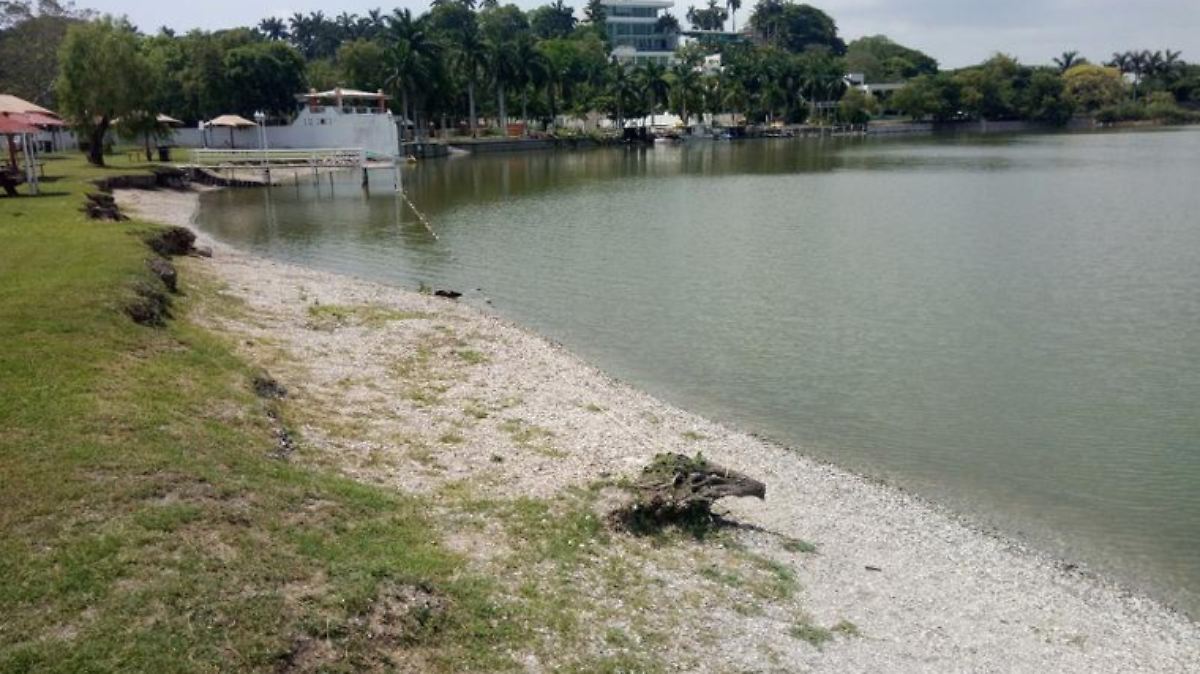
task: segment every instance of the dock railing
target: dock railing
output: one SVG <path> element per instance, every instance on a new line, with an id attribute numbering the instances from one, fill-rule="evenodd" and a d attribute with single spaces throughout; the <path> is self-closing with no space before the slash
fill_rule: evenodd
<path id="1" fill-rule="evenodd" d="M 190 152 L 190 164 L 196 168 L 225 169 L 278 167 L 297 167 L 330 168 L 335 167 L 354 168 L 364 166 L 368 161 L 367 151 L 360 148 L 325 148 L 316 149 L 195 149 Z"/>

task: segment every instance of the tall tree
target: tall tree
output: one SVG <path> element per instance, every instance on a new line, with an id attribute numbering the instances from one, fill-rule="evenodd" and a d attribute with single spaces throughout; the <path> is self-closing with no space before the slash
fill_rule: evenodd
<path id="1" fill-rule="evenodd" d="M 700 9 L 690 5 L 685 16 L 691 25 L 698 30 L 713 31 L 720 31 L 728 17 L 726 10 L 720 7 L 717 0 L 708 0 L 707 7 Z"/>
<path id="2" fill-rule="evenodd" d="M 385 86 L 398 95 L 401 103 L 400 112 L 402 120 L 402 141 L 407 139 L 407 122 L 417 117 L 410 109 L 410 99 L 419 86 L 425 83 L 424 90 L 433 89 L 427 81 L 437 69 L 437 64 L 443 52 L 442 47 L 432 35 L 429 15 L 414 19 L 409 9 L 396 9 L 387 20 L 386 45 L 384 58 L 386 69 Z"/>
<path id="3" fill-rule="evenodd" d="M 826 48 L 838 56 L 846 52 L 846 46 L 837 33 L 836 23 L 828 14 L 810 5 L 793 3 L 788 0 L 760 0 L 751 15 L 750 24 L 755 34 L 766 43 L 797 53 L 813 47 Z"/>
<path id="4" fill-rule="evenodd" d="M 146 91 L 142 86 L 146 78 L 146 63 L 138 49 L 138 38 L 128 22 L 105 18 L 71 26 L 64 38 L 60 53 L 60 72 L 56 87 L 59 109 L 71 122 L 75 129 L 89 140 L 88 162 L 98 166 L 104 166 L 104 138 L 114 120 L 122 116 L 133 114 L 146 108 Z"/>
<path id="5" fill-rule="evenodd" d="M 638 66 L 635 72 L 635 79 L 644 96 L 649 107 L 650 126 L 654 126 L 655 112 L 659 102 L 665 102 L 670 89 L 670 83 L 666 76 L 666 69 L 663 65 L 653 62 L 647 62 Z"/>
<path id="6" fill-rule="evenodd" d="M 0 3 L 0 90 L 48 107 L 54 107 L 54 83 L 58 73 L 58 50 L 70 26 L 91 17 L 91 12 L 75 10 L 72 4 L 41 0 L 35 6 L 28 0 L 7 0 Z"/>
<path id="7" fill-rule="evenodd" d="M 530 14 L 529 19 L 534 34 L 541 39 L 565 38 L 571 34 L 575 27 L 577 22 L 574 16 L 574 10 L 570 7 L 565 5 L 562 0 L 556 0 L 552 3 L 535 8 Z"/>

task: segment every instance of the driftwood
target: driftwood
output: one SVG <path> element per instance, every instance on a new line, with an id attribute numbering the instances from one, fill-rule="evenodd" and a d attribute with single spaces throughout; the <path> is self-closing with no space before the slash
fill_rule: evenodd
<path id="1" fill-rule="evenodd" d="M 672 524 L 689 525 L 705 525 L 713 519 L 711 510 L 714 503 L 721 498 L 750 496 L 765 500 L 766 484 L 740 473 L 709 462 L 699 455 L 693 457 L 672 453 L 657 454 L 632 486 L 633 500 L 613 513 L 612 520 L 632 530 L 653 529 Z"/>

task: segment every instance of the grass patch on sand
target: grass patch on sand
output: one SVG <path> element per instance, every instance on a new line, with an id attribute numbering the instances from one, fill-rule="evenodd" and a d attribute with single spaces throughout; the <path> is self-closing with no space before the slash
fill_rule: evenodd
<path id="1" fill-rule="evenodd" d="M 341 327 L 352 326 L 379 327 L 389 322 L 433 318 L 434 314 L 423 312 L 403 311 L 377 305 L 353 305 L 313 304 L 308 307 L 308 328 L 318 330 L 333 330 Z"/>

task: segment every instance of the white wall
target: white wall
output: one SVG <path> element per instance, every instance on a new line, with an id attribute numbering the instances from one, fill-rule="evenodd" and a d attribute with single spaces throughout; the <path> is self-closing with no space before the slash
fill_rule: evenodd
<path id="1" fill-rule="evenodd" d="M 268 147 L 280 149 L 330 148 L 360 148 L 372 152 L 393 156 L 398 154 L 397 140 L 400 134 L 389 116 L 379 114 L 301 116 L 294 124 L 287 126 L 268 126 L 266 130 Z M 231 140 L 229 128 L 211 128 L 203 133 L 195 128 L 176 129 L 171 144 L 183 147 L 229 148 Z M 256 149 L 260 144 L 257 127 L 233 130 L 233 145 L 239 149 Z"/>

